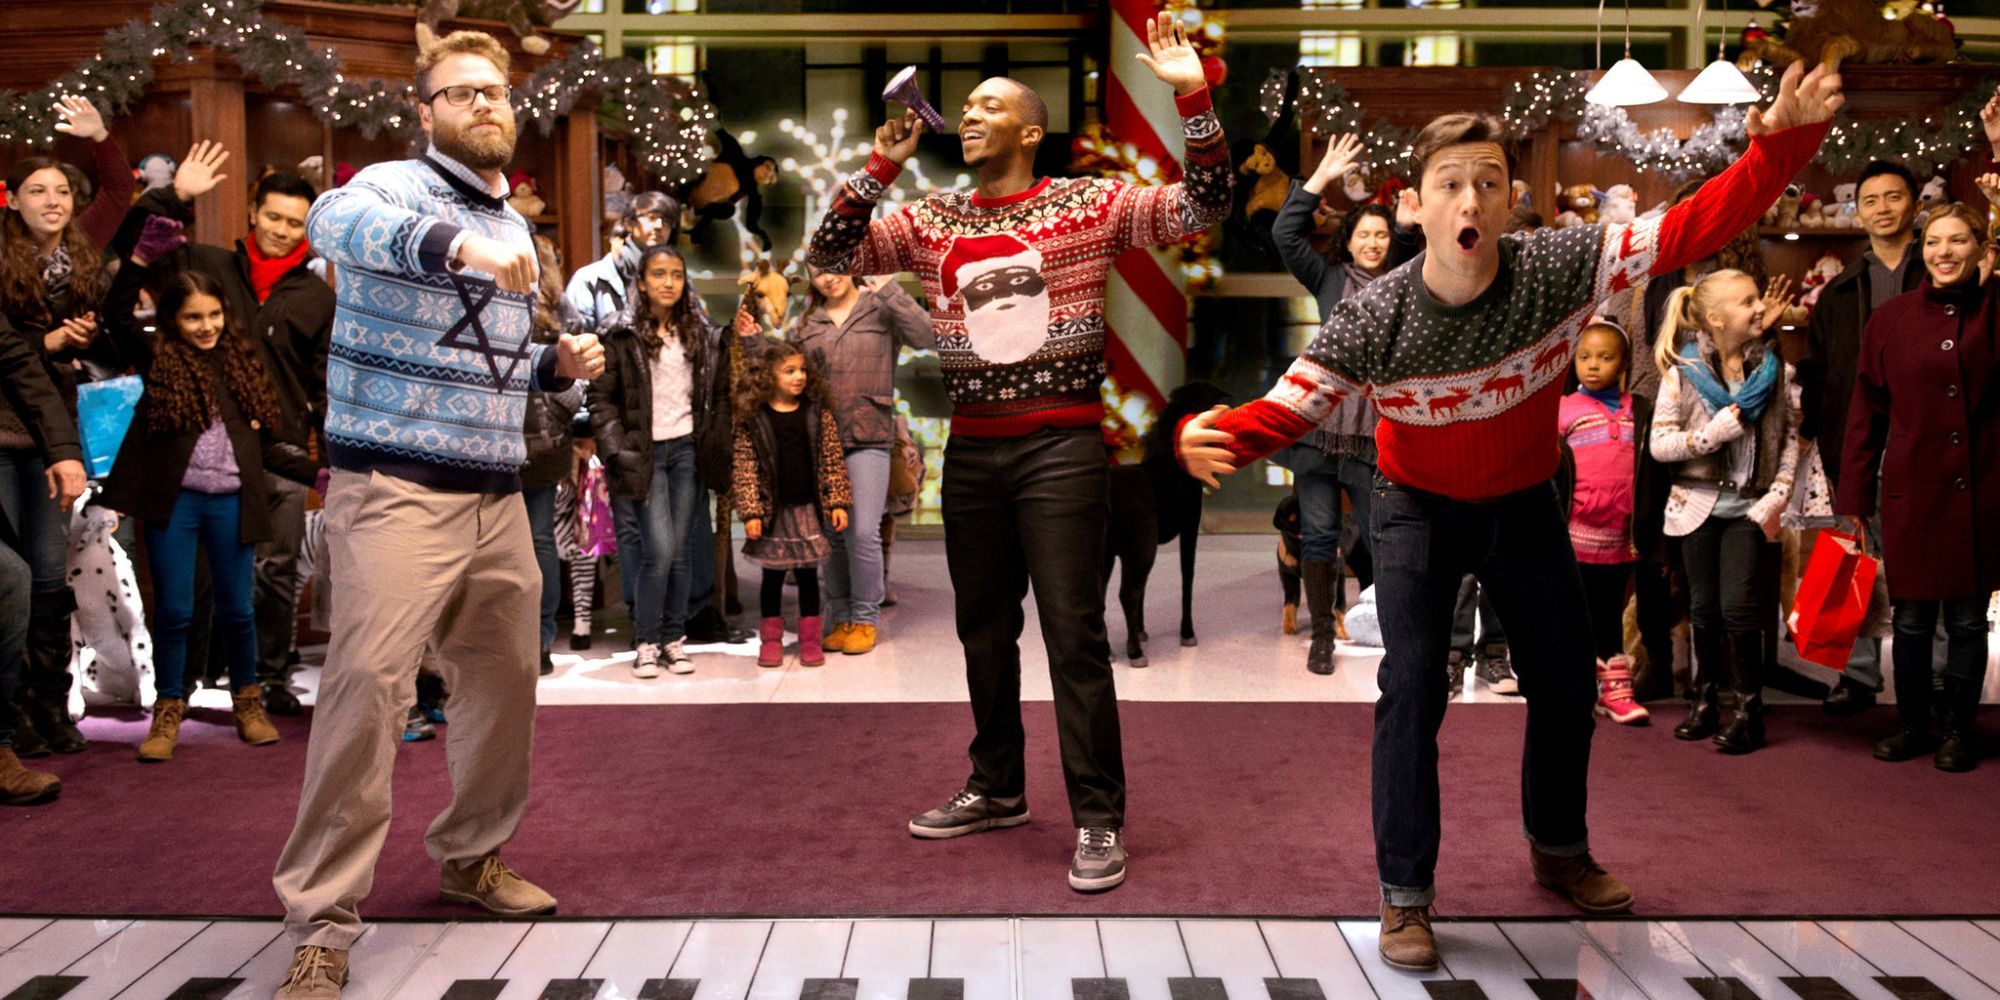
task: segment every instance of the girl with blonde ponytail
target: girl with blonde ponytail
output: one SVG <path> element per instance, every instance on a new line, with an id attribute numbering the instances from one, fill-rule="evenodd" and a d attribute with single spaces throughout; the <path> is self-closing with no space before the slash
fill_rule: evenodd
<path id="1" fill-rule="evenodd" d="M 1674 730 L 1678 739 L 1712 738 L 1723 752 L 1747 753 L 1763 745 L 1762 681 L 1764 670 L 1764 634 L 1776 614 L 1756 582 L 1776 569 L 1778 519 L 1789 499 L 1799 452 L 1798 391 L 1791 367 L 1782 361 L 1762 322 L 1767 307 L 1754 279 L 1740 270 L 1717 271 L 1674 293 L 1654 351 L 1663 376 L 1648 447 L 1654 459 L 1670 466 L 1673 484 L 1665 512 L 1665 534 L 1679 539 L 1687 574 L 1697 680 L 1687 719 Z M 1720 719 L 1717 677 L 1725 677 L 1736 697 L 1728 725 Z"/>

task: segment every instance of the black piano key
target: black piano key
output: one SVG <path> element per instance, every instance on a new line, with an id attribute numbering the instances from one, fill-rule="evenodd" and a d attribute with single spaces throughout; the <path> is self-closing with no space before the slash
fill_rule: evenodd
<path id="1" fill-rule="evenodd" d="M 928 978 L 910 980 L 906 1000 L 964 1000 L 964 982 L 962 978 Z"/>
<path id="2" fill-rule="evenodd" d="M 804 980 L 799 1000 L 855 1000 L 858 992 L 858 979 L 809 978 Z"/>
<path id="3" fill-rule="evenodd" d="M 1797 994 L 1803 1000 L 1856 1000 L 1853 993 L 1832 978 L 1828 977 L 1780 977 L 1780 982 Z"/>
<path id="4" fill-rule="evenodd" d="M 540 995 L 540 1000 L 593 1000 L 602 989 L 603 979 L 561 979 L 549 981 Z"/>
<path id="5" fill-rule="evenodd" d="M 1317 980 L 1311 979 L 1270 977 L 1264 980 L 1269 1000 L 1326 1000 L 1324 992 Z"/>
<path id="6" fill-rule="evenodd" d="M 1477 983 L 1469 980 L 1427 980 L 1422 983 L 1432 1000 L 1486 1000 L 1486 995 Z"/>
<path id="7" fill-rule="evenodd" d="M 1590 1000 L 1589 995 L 1575 979 L 1550 979 L 1532 978 L 1526 980 L 1526 984 L 1539 1000 Z"/>
<path id="8" fill-rule="evenodd" d="M 86 977 L 64 976 L 37 976 L 28 980 L 0 1000 L 58 1000 L 74 990 L 86 981 Z"/>
<path id="9" fill-rule="evenodd" d="M 196 977 L 188 980 L 168 996 L 167 1000 L 222 1000 L 244 981 L 240 978 L 222 977 Z"/>
<path id="10" fill-rule="evenodd" d="M 1686 977 L 1686 982 L 1704 1000 L 1761 1000 L 1754 991 L 1737 977 Z"/>
<path id="11" fill-rule="evenodd" d="M 496 1000 L 508 985 L 508 980 L 494 979 L 461 979 L 454 982 L 443 995 L 442 1000 Z"/>
<path id="12" fill-rule="evenodd" d="M 1171 1000 L 1228 1000 L 1226 989 L 1220 979 L 1204 977 L 1169 977 L 1168 982 Z"/>
<path id="13" fill-rule="evenodd" d="M 1956 1000 L 1950 994 L 1938 987 L 1926 978 L 1919 976 L 1877 976 L 1874 980 L 1901 1000 Z"/>
<path id="14" fill-rule="evenodd" d="M 1072 1000 L 1130 1000 L 1130 993 L 1125 978 L 1073 978 L 1072 983 Z"/>
<path id="15" fill-rule="evenodd" d="M 686 979 L 649 979 L 643 984 L 638 1000 L 693 1000 L 700 984 L 700 980 Z"/>

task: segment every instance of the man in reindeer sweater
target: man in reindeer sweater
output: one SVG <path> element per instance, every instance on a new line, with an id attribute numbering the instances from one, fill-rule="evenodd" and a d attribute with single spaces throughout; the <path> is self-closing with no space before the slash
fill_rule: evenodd
<path id="1" fill-rule="evenodd" d="M 1263 400 L 1190 418 L 1178 434 L 1179 455 L 1188 472 L 1209 482 L 1309 432 L 1338 401 L 1358 394 L 1372 399 L 1378 413 L 1379 472 L 1373 509 L 1378 604 L 1387 653 L 1380 666 L 1373 753 L 1373 818 L 1382 901 L 1381 957 L 1395 968 L 1426 972 L 1439 964 L 1429 919 L 1440 836 L 1437 736 L 1447 705 L 1446 652 L 1453 606 L 1462 574 L 1476 574 L 1506 624 L 1528 713 L 1522 786 L 1524 822 L 1534 879 L 1591 913 L 1619 912 L 1632 906 L 1632 892 L 1592 860 L 1586 833 L 1586 794 L 1595 689 L 1582 586 L 1551 479 L 1559 463 L 1556 412 L 1578 335 L 1599 303 L 1710 254 L 1757 219 L 1815 153 L 1842 98 L 1836 73 L 1794 65 L 1770 109 L 1749 113 L 1750 147 L 1739 161 L 1661 218 L 1501 236 L 1513 208 L 1511 155 L 1502 123 L 1489 116 L 1457 113 L 1434 120 L 1418 137 L 1420 216 L 1429 250 L 1337 306 L 1314 340 Z"/>
<path id="2" fill-rule="evenodd" d="M 1025 620 L 1020 606 L 1032 579 L 1050 665 L 1069 800 L 1078 838 L 1068 882 L 1077 891 L 1109 890 L 1125 878 L 1123 753 L 1103 615 L 1103 562 L 1108 502 L 1106 466 L 1099 433 L 1105 343 L 1104 294 L 1112 259 L 1128 249 L 1172 242 L 1222 219 L 1230 206 L 1228 157 L 1197 58 L 1180 25 L 1164 14 L 1146 24 L 1150 53 L 1138 57 L 1174 89 L 1186 136 L 1185 180 L 1166 186 L 1135 187 L 1104 179 L 1035 179 L 1032 160 L 1047 127 L 1047 109 L 1031 89 L 1004 77 L 985 81 L 967 98 L 958 130 L 966 163 L 979 172 L 976 192 L 933 195 L 873 222 L 875 203 L 916 147 L 917 118 L 909 114 L 878 129 L 874 154 L 831 207 L 806 257 L 815 268 L 860 275 L 914 271 L 925 282 L 945 384 L 955 406 L 942 487 L 947 555 L 977 732 L 970 749 L 974 771 L 961 791 L 908 824 L 914 837 L 940 839 L 1027 823 L 1018 641 Z"/>

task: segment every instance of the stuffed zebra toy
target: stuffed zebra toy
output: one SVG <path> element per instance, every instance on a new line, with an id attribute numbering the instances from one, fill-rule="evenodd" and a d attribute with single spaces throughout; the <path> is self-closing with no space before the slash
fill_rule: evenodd
<path id="1" fill-rule="evenodd" d="M 597 564 L 597 554 L 586 554 L 578 500 L 579 496 L 576 478 L 561 481 L 556 487 L 554 517 L 554 532 L 558 556 L 570 567 L 573 613 L 570 649 L 574 651 L 588 650 L 591 644 Z"/>
<path id="2" fill-rule="evenodd" d="M 72 719 L 81 718 L 87 705 L 153 704 L 156 699 L 153 650 L 133 565 L 114 535 L 120 516 L 114 511 L 90 504 L 97 492 L 94 486 L 74 503 L 69 519 L 67 564 L 68 578 L 77 606 L 71 617 L 71 686 L 67 707 Z"/>

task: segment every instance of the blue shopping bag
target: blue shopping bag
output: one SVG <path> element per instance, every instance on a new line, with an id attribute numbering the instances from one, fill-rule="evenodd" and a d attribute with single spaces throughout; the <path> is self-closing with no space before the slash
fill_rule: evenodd
<path id="1" fill-rule="evenodd" d="M 127 375 L 106 380 L 82 384 L 78 388 L 78 422 L 88 473 L 94 479 L 108 474 L 135 414 L 136 406 L 143 392 L 143 381 L 139 375 Z"/>

